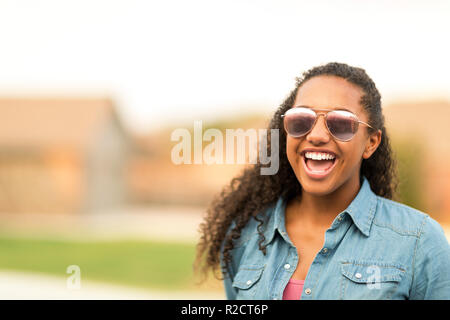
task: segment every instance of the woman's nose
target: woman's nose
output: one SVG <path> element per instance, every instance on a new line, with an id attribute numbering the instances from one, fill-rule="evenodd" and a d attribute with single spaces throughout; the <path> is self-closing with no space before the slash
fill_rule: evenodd
<path id="1" fill-rule="evenodd" d="M 307 135 L 306 139 L 313 144 L 326 143 L 331 140 L 330 139 L 330 135 L 326 126 L 325 117 L 323 114 L 319 114 L 316 122 L 312 129 Z"/>

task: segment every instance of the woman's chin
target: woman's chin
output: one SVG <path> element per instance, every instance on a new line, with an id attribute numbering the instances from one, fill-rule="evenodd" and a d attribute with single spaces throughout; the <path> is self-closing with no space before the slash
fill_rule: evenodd
<path id="1" fill-rule="evenodd" d="M 326 196 L 334 191 L 333 184 L 334 186 L 333 180 L 331 176 L 324 179 L 313 179 L 308 175 L 304 172 L 301 172 L 300 176 L 298 179 L 302 187 L 303 191 L 309 194 L 316 196 Z"/>
<path id="2" fill-rule="evenodd" d="M 316 186 L 302 185 L 302 190 L 303 192 L 313 196 L 320 197 L 326 196 L 332 193 L 332 189 L 324 186 Z"/>

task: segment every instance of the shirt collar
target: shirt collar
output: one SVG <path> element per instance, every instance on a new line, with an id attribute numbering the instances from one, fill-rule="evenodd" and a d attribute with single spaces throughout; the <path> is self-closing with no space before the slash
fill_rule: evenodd
<path id="1" fill-rule="evenodd" d="M 377 197 L 370 188 L 369 182 L 365 176 L 363 176 L 363 183 L 357 195 L 350 204 L 343 212 L 351 216 L 353 222 L 356 226 L 365 236 L 369 236 L 372 223 L 376 211 Z M 267 226 L 264 233 L 265 239 L 265 243 L 270 243 L 272 240 L 277 229 L 281 236 L 286 236 L 285 219 L 285 211 L 286 203 L 281 196 L 276 203 L 268 213 L 269 213 Z"/>

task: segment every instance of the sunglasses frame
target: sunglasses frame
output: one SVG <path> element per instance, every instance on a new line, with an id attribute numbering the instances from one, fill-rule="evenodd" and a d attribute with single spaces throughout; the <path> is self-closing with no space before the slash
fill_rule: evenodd
<path id="1" fill-rule="evenodd" d="M 293 138 L 299 138 L 304 136 L 310 133 L 315 126 L 320 116 L 325 116 L 325 124 L 327 129 L 329 133 L 334 139 L 345 142 L 350 141 L 356 134 L 359 128 L 360 123 L 365 125 L 375 130 L 371 125 L 363 121 L 359 120 L 356 114 L 348 110 L 344 109 L 334 109 L 312 108 L 305 106 L 297 106 L 288 110 L 282 115 L 284 128 L 287 134 L 291 136 L 287 130 L 286 127 L 285 115 L 290 110 L 297 108 L 307 109 L 312 111 L 315 115 L 315 119 L 313 124 L 309 130 L 304 134 L 300 136 Z M 328 114 L 334 111 L 344 111 L 352 114 L 355 118 L 358 125 L 355 132 L 352 137 L 346 140 L 340 139 L 333 135 L 328 125 L 327 120 Z M 322 112 L 318 113 L 314 110 L 320 111 Z"/>

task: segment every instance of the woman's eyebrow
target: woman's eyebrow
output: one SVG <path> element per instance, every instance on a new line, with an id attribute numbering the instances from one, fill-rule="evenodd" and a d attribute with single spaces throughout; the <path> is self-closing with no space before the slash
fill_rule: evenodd
<path id="1" fill-rule="evenodd" d="M 322 109 L 339 110 L 344 110 L 349 112 L 354 113 L 354 112 L 344 107 L 334 107 L 322 108 L 318 108 L 310 106 L 304 105 L 297 105 L 293 107 L 295 108 L 302 107 L 312 109 Z"/>

